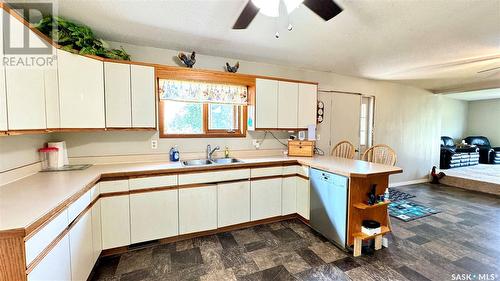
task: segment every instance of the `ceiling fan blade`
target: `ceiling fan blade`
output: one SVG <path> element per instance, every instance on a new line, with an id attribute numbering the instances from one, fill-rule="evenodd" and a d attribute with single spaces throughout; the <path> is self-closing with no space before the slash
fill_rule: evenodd
<path id="1" fill-rule="evenodd" d="M 259 11 L 259 8 L 254 5 L 251 0 L 248 0 L 248 1 L 246 5 L 235 23 L 233 27 L 233 29 L 246 29 L 255 17 Z"/>
<path id="2" fill-rule="evenodd" d="M 315 13 L 326 21 L 330 20 L 331 19 L 343 11 L 344 10 L 333 1 L 331 0 L 304 0 L 303 4 Z"/>

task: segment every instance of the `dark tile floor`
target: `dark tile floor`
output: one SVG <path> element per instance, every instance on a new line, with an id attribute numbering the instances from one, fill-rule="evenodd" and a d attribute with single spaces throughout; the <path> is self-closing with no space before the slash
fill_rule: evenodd
<path id="1" fill-rule="evenodd" d="M 119 256 L 103 258 L 96 268 L 92 280 L 277 280 L 458 280 L 456 274 L 471 274 L 471 280 L 481 280 L 477 274 L 494 274 L 495 281 L 500 279 L 500 198 L 440 185 L 420 184 L 397 189 L 417 195 L 413 200 L 440 209 L 441 213 L 406 223 L 392 218 L 393 234 L 388 237 L 390 241 L 389 247 L 354 258 L 348 253 L 341 251 L 298 220 L 275 223 L 173 243 L 138 249 Z"/>

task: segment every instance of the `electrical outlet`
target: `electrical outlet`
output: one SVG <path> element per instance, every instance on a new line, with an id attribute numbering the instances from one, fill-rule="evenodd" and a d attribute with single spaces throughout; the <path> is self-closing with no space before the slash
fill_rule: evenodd
<path id="1" fill-rule="evenodd" d="M 151 149 L 158 149 L 158 140 L 151 140 Z"/>

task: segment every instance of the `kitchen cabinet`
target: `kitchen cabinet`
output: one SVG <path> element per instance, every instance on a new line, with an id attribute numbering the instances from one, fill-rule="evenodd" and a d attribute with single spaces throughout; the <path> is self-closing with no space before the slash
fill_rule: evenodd
<path id="1" fill-rule="evenodd" d="M 208 186 L 189 188 L 185 188 L 179 189 L 179 234 L 184 234 L 208 230 L 215 229 L 217 228 L 217 185 L 208 185 Z"/>
<path id="2" fill-rule="evenodd" d="M 69 231 L 69 239 L 71 262 L 71 280 L 87 280 L 88 277 L 93 267 L 94 263 L 92 243 L 92 213 L 87 211 Z"/>
<path id="3" fill-rule="evenodd" d="M 119 128 L 121 127 L 128 128 L 132 127 L 132 117 L 131 94 L 131 85 L 130 81 L 131 77 L 130 64 L 108 62 L 104 62 L 105 93 L 106 113 L 106 127 L 111 128 Z"/>
<path id="4" fill-rule="evenodd" d="M 101 199 L 101 214 L 102 236 L 102 248 L 107 249 L 129 245 L 130 243 L 130 220 L 129 195 L 123 195 L 121 196 L 105 197 Z M 101 189 L 103 186 L 101 182 Z"/>
<path id="5" fill-rule="evenodd" d="M 278 84 L 278 106 L 277 110 L 278 116 L 278 128 L 282 129 L 291 128 L 297 128 L 298 102 L 298 83 L 279 81 Z"/>
<path id="6" fill-rule="evenodd" d="M 137 128 L 156 128 L 156 95 L 155 86 L 156 84 L 155 71 L 154 67 L 132 64 L 130 68 L 131 101 L 132 107 L 132 127 Z"/>
<path id="7" fill-rule="evenodd" d="M 131 244 L 136 243 L 163 238 L 178 235 L 178 190 L 167 190 L 133 194 L 130 195 L 130 214 L 131 236 Z"/>
<path id="8" fill-rule="evenodd" d="M 71 53 L 61 50 L 57 50 L 58 62 L 59 91 L 61 128 L 105 128 L 104 82 L 103 62 L 99 60 Z"/>
<path id="9" fill-rule="evenodd" d="M 278 128 L 278 116 L 277 112 L 278 104 L 278 81 L 274 80 L 260 79 L 256 79 L 256 95 L 255 116 L 256 128 Z"/>
<path id="10" fill-rule="evenodd" d="M 58 75 L 57 64 L 54 62 L 55 65 L 51 68 L 44 70 L 45 95 L 46 127 L 51 129 L 60 128 L 61 125 L 60 120 L 59 96 Z M 55 47 L 53 49 L 54 55 L 56 52 Z"/>
<path id="11" fill-rule="evenodd" d="M 93 262 L 94 264 L 97 260 L 102 250 L 102 242 L 101 238 L 102 234 L 101 227 L 101 200 L 99 200 L 93 204 L 91 211 L 92 219 L 92 238 L 93 258 Z"/>
<path id="12" fill-rule="evenodd" d="M 281 200 L 282 178 L 271 178 L 273 179 L 257 180 L 251 180 L 251 220 L 253 221 L 281 215 Z"/>
<path id="13" fill-rule="evenodd" d="M 289 176 L 291 177 L 287 177 L 283 178 L 282 183 L 282 215 L 286 215 L 294 213 L 298 212 L 297 211 L 296 203 L 297 199 L 296 193 L 297 185 L 297 177 L 293 176 Z"/>
<path id="14" fill-rule="evenodd" d="M 299 83 L 298 88 L 298 113 L 297 128 L 306 128 L 310 125 L 316 124 L 317 106 L 317 85 L 313 84 L 309 84 Z"/>
<path id="15" fill-rule="evenodd" d="M 246 222 L 250 221 L 250 181 L 243 181 L 218 184 L 217 196 L 218 196 L 217 204 L 218 210 L 218 228 L 222 227 Z"/>
<path id="16" fill-rule="evenodd" d="M 0 131 L 5 131 L 8 129 L 7 124 L 7 106 L 5 78 L 5 68 L 2 64 L 0 67 Z M 3 46 L 3 32 L 0 32 L 0 55 L 2 56 L 4 55 Z M 0 12 L 0 17 L 1 15 L 4 19 L 5 13 L 6 12 L 2 9 Z M 4 31 L 3 30 L 3 21 L 0 21 L 0 30 Z"/>
<path id="17" fill-rule="evenodd" d="M 69 235 L 65 234 L 61 239 L 51 250 L 38 264 L 27 276 L 27 281 L 66 280 L 72 280 L 71 271 L 71 259 L 69 241 Z"/>
<path id="18" fill-rule="evenodd" d="M 43 69 L 27 67 L 5 68 L 5 78 L 7 98 L 8 126 L 8 130 L 27 130 L 46 129 L 45 91 L 44 74 Z"/>
<path id="19" fill-rule="evenodd" d="M 306 219 L 309 219 L 310 211 L 310 191 L 309 180 L 299 177 L 297 177 L 297 195 L 296 193 L 297 199 L 297 213 L 301 216 Z"/>

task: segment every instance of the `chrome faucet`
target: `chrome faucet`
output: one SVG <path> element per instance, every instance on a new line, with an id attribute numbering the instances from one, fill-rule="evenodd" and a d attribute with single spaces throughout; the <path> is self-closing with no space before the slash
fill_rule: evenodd
<path id="1" fill-rule="evenodd" d="M 212 149 L 210 144 L 207 145 L 206 155 L 208 160 L 212 160 L 212 154 L 216 151 L 221 149 L 219 148 L 221 147 L 217 146 L 216 147 Z"/>

